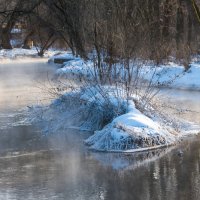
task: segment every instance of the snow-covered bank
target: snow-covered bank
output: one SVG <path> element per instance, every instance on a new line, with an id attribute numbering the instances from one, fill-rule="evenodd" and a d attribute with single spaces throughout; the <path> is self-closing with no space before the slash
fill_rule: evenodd
<path id="1" fill-rule="evenodd" d="M 33 58 L 38 57 L 38 53 L 36 49 L 36 48 L 31 49 L 15 48 L 10 50 L 2 49 L 0 51 L 0 62 L 8 62 L 14 60 L 18 60 L 23 61 L 29 58 Z M 45 58 L 47 58 L 51 57 L 56 54 L 63 51 L 60 51 L 52 49 L 53 50 L 49 49 L 51 50 L 46 51 L 44 55 Z"/>
<path id="2" fill-rule="evenodd" d="M 57 65 L 61 67 L 56 71 L 55 75 L 57 78 L 74 79 L 79 79 L 82 77 L 87 77 L 88 79 L 93 78 L 94 78 L 94 74 L 95 74 L 93 65 L 92 61 L 89 60 L 87 61 L 84 60 L 79 57 L 74 57 L 70 52 L 68 53 L 53 56 L 47 61 L 50 63 L 55 63 L 55 61 L 56 59 L 65 61 L 61 64 L 59 64 Z M 66 63 L 65 60 L 68 60 Z"/>
<path id="3" fill-rule="evenodd" d="M 200 78 L 199 80 L 200 72 L 200 63 L 194 61 L 194 62 L 191 63 L 190 67 L 186 72 L 184 68 L 184 67 L 171 62 L 166 65 L 154 66 L 149 66 L 147 65 L 145 70 L 143 71 L 145 79 L 150 80 L 153 78 L 154 83 L 159 86 L 161 85 L 162 86 L 176 89 L 195 90 L 200 90 Z"/>
<path id="4" fill-rule="evenodd" d="M 178 89 L 195 90 L 200 90 L 200 78 L 199 80 L 200 72 L 200 64 L 198 60 L 199 59 L 193 59 L 193 60 L 190 65 L 190 69 L 186 72 L 184 66 L 182 66 L 172 62 L 169 62 L 168 64 L 156 66 L 147 62 L 144 62 L 144 63 L 140 68 L 141 77 L 147 80 L 152 82 L 155 86 L 164 87 L 174 88 Z M 85 61 L 83 60 L 79 57 L 75 57 L 70 53 L 67 53 L 63 54 L 51 57 L 49 61 L 52 62 L 56 59 L 68 59 L 71 61 L 65 62 L 61 65 L 61 68 L 57 70 L 56 74 L 60 77 L 67 77 L 71 74 L 72 74 L 77 77 L 78 76 L 82 75 L 91 76 L 91 74 L 94 74 L 93 67 L 93 63 L 90 61 Z M 120 65 L 117 66 L 120 68 Z"/>

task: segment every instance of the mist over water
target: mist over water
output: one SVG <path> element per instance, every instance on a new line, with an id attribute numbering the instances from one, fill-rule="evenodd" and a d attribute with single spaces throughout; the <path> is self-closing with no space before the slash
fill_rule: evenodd
<path id="1" fill-rule="evenodd" d="M 164 101 L 170 106 L 178 109 L 177 111 L 176 109 L 170 110 L 169 107 L 166 107 L 166 110 L 175 114 L 183 118 L 188 121 L 200 124 L 200 91 L 190 91 L 186 90 L 168 89 L 163 89 L 161 92 L 160 96 L 163 96 L 164 94 Z M 181 111 L 182 109 L 182 112 L 178 113 L 178 111 Z"/>
<path id="2" fill-rule="evenodd" d="M 50 76 L 55 69 L 55 67 L 48 65 L 46 59 L 36 59 L 35 61 L 31 60 L 27 60 L 23 62 L 19 60 L 17 61 L 9 62 L 0 64 L 0 110 L 17 109 L 24 108 L 25 106 L 37 103 L 42 101 L 45 97 L 45 95 L 41 93 L 41 89 L 39 89 L 40 83 L 47 81 L 47 77 Z"/>
<path id="3" fill-rule="evenodd" d="M 200 141 L 199 137 L 186 141 L 180 145 L 167 149 L 163 149 L 137 154 L 112 154 L 92 152 L 84 145 L 83 140 L 88 137 L 91 133 L 81 132 L 73 130 L 64 130 L 51 135 L 46 136 L 42 134 L 39 128 L 29 124 L 23 123 L 23 119 L 26 114 L 27 106 L 40 103 L 45 104 L 50 101 L 49 96 L 38 87 L 51 78 L 56 68 L 46 63 L 46 59 L 32 59 L 28 61 L 16 61 L 4 63 L 0 63 L 0 200 L 32 200 L 36 199 L 81 200 L 119 200 L 142 199 L 140 200 L 165 199 L 174 200 L 179 199 L 186 200 L 190 199 L 195 200 L 199 198 L 200 194 L 200 175 L 199 171 L 200 167 Z M 199 109 L 199 92 L 183 92 L 172 93 L 169 99 L 179 106 L 183 104 L 189 108 Z M 199 121 L 199 114 L 186 115 L 186 118 Z M 183 151 L 183 156 L 178 155 L 179 150 Z"/>

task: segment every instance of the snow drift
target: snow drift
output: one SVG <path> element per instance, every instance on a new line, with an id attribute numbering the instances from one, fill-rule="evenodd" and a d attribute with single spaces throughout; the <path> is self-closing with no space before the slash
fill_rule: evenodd
<path id="1" fill-rule="evenodd" d="M 133 101 L 129 101 L 128 109 L 127 113 L 116 118 L 109 124 L 100 131 L 96 131 L 94 135 L 87 139 L 86 142 L 92 149 L 106 151 L 114 151 L 143 149 L 151 147 L 166 146 L 173 144 L 176 140 L 175 135 L 171 134 L 165 129 L 162 128 L 159 124 L 143 114 L 135 108 L 135 105 Z"/>

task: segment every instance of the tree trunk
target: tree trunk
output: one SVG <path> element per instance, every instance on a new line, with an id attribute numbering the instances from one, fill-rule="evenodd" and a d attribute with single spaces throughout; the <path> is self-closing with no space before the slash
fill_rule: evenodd
<path id="1" fill-rule="evenodd" d="M 25 37 L 22 48 L 25 49 L 31 49 L 30 40 L 31 37 L 34 33 L 34 31 L 32 31 Z"/>
<path id="2" fill-rule="evenodd" d="M 183 0 L 179 0 L 178 3 L 177 17 L 176 28 L 176 39 L 177 49 L 179 49 L 179 46 L 181 42 L 183 42 L 184 26 L 184 16 L 183 9 L 184 5 L 183 4 Z"/>
<path id="3" fill-rule="evenodd" d="M 166 0 L 164 4 L 164 11 L 163 24 L 162 35 L 165 42 L 166 40 L 166 42 L 170 40 L 170 18 L 172 14 L 172 6 L 170 0 Z"/>
<path id="4" fill-rule="evenodd" d="M 149 0 L 148 3 L 148 8 L 149 14 L 148 16 L 149 22 L 148 22 L 150 34 L 150 43 L 151 51 L 150 58 L 153 59 L 155 58 L 156 53 L 158 49 L 158 43 L 160 40 L 161 35 L 160 34 L 160 1 L 158 0 Z"/>
<path id="5" fill-rule="evenodd" d="M 4 49 L 12 49 L 12 47 L 10 41 L 11 37 L 10 30 L 6 28 L 3 28 L 2 30 L 1 43 L 1 47 Z"/>

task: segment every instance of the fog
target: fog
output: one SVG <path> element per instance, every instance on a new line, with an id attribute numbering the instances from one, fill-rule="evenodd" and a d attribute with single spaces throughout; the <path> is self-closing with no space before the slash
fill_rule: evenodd
<path id="1" fill-rule="evenodd" d="M 43 82 L 47 81 L 48 76 L 51 76 L 53 71 L 55 70 L 55 67 L 47 64 L 47 59 L 26 59 L 24 60 L 16 60 L 5 62 L 0 62 L 0 112 L 8 110 L 14 110 L 26 107 L 25 106 L 37 103 L 47 98 L 44 93 L 41 92 L 40 86 Z"/>
<path id="2" fill-rule="evenodd" d="M 160 97 L 166 102 L 166 106 L 163 109 L 168 112 L 170 112 L 175 115 L 191 122 L 200 123 L 200 108 L 199 104 L 200 100 L 200 92 L 198 91 L 181 90 L 173 89 L 163 89 L 160 94 Z M 171 108 L 175 108 L 176 109 L 171 109 Z"/>

